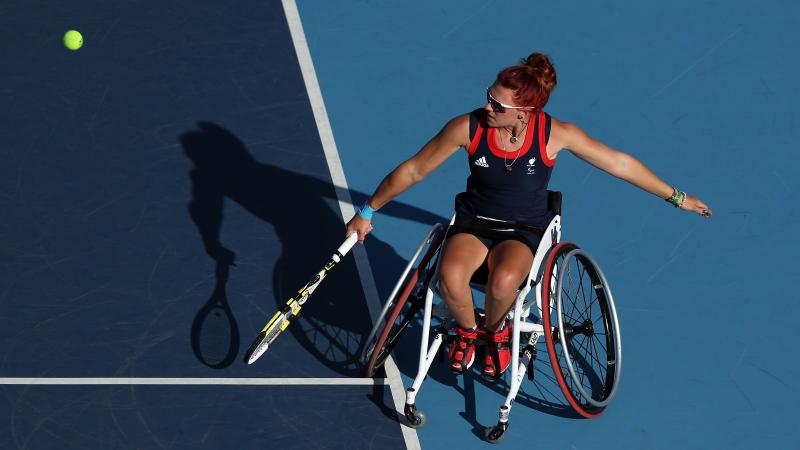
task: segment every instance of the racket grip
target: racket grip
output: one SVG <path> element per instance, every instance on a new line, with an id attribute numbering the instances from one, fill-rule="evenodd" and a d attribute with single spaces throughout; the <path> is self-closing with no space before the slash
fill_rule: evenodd
<path id="1" fill-rule="evenodd" d="M 332 259 L 338 263 L 341 258 L 348 253 L 353 246 L 357 242 L 358 234 L 354 232 L 348 236 L 346 240 L 342 243 L 333 256 Z"/>

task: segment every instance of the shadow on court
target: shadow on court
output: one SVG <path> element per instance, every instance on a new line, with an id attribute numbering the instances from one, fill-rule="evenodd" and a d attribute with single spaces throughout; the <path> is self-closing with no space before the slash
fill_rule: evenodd
<path id="1" fill-rule="evenodd" d="M 191 171 L 192 197 L 187 209 L 201 236 L 206 254 L 216 262 L 216 284 L 209 300 L 197 314 L 192 327 L 192 347 L 197 358 L 208 367 L 222 369 L 235 362 L 239 348 L 239 333 L 224 291 L 228 276 L 235 277 L 235 271 L 229 271 L 230 266 L 235 266 L 236 254 L 222 242 L 221 236 L 226 198 L 233 201 L 255 216 L 273 227 L 282 247 L 272 275 L 274 305 L 264 305 L 265 309 L 277 310 L 318 270 L 344 238 L 344 226 L 339 212 L 332 209 L 326 199 L 335 199 L 335 189 L 328 183 L 314 177 L 293 172 L 255 160 L 241 140 L 228 130 L 209 122 L 198 122 L 198 129 L 181 134 L 178 139 L 194 166 Z M 363 369 L 357 361 L 361 344 L 372 324 L 353 258 L 345 258 L 333 275 L 326 279 L 289 329 L 301 346 L 331 370 L 346 376 L 362 376 Z M 369 240 L 373 266 L 384 267 L 386 273 L 399 273 L 405 262 L 386 244 L 373 237 Z M 384 212 L 424 223 L 433 223 L 444 219 L 411 206 L 399 204 L 387 208 Z M 366 198 L 366 194 L 354 193 L 356 201 Z M 246 343 L 255 336 L 243 336 Z"/>
<path id="2" fill-rule="evenodd" d="M 215 286 L 210 298 L 196 315 L 192 324 L 190 340 L 193 352 L 199 361 L 210 368 L 219 369 L 228 367 L 236 360 L 240 344 L 239 328 L 229 304 L 225 287 L 228 279 L 230 267 L 234 262 L 217 259 L 215 274 Z"/>
<path id="3" fill-rule="evenodd" d="M 335 192 L 330 184 L 311 176 L 297 173 L 258 161 L 250 154 L 242 141 L 228 130 L 209 122 L 198 122 L 198 130 L 183 133 L 179 138 L 185 153 L 194 164 L 191 174 L 192 190 L 189 213 L 199 232 L 206 252 L 216 263 L 216 283 L 208 302 L 200 309 L 192 325 L 192 348 L 199 361 L 211 368 L 222 369 L 231 365 L 238 357 L 240 336 L 225 290 L 228 276 L 235 276 L 236 253 L 221 241 L 226 199 L 231 200 L 274 228 L 282 247 L 272 274 L 274 304 L 264 308 L 278 308 L 305 283 L 343 240 L 344 228 L 339 212 L 333 210 L 325 200 L 335 198 Z M 363 376 L 363 366 L 357 361 L 362 343 L 373 324 L 361 288 L 353 258 L 346 258 L 320 287 L 288 330 L 302 347 L 333 372 L 352 377 Z M 534 383 L 524 383 L 515 403 L 548 414 L 568 418 L 578 417 L 565 403 L 551 374 L 546 349 L 539 350 Z M 460 415 L 470 424 L 475 435 L 483 440 L 484 428 L 493 424 L 480 424 L 477 419 L 475 394 L 476 382 L 498 393 L 498 408 L 508 389 L 507 381 L 487 381 L 473 370 L 461 383 L 441 364 L 434 364 L 429 373 L 429 379 L 454 388 L 464 395 L 464 407 Z M 392 247 L 371 234 L 366 243 L 380 299 L 384 300 L 407 263 L 407 255 L 399 256 Z M 421 319 L 402 338 L 395 351 L 395 357 L 401 372 L 412 378 L 416 375 Z M 440 222 L 447 223 L 449 219 L 394 201 L 382 209 L 380 213 L 428 224 Z M 392 402 L 381 386 L 366 397 L 388 418 L 399 421 Z M 369 197 L 365 193 L 351 192 L 354 203 L 359 204 Z M 423 395 L 419 404 L 423 409 L 426 401 Z M 246 343 L 253 337 L 243 336 Z"/>

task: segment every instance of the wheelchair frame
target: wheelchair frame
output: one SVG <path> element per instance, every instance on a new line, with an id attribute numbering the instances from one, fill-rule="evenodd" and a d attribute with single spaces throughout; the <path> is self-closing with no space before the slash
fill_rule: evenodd
<path id="1" fill-rule="evenodd" d="M 613 332 L 613 356 L 608 357 L 607 364 L 612 367 L 610 392 L 600 401 L 594 400 L 579 383 L 576 387 L 595 410 L 590 412 L 579 406 L 571 395 L 567 394 L 567 386 L 560 386 L 571 406 L 584 417 L 591 418 L 601 414 L 616 392 L 621 372 L 621 340 L 619 323 L 608 282 L 595 260 L 583 250 L 573 244 L 563 243 L 572 247 L 561 248 L 561 192 L 549 192 L 549 204 L 555 215 L 546 229 L 539 243 L 526 281 L 520 290 L 507 317 L 513 321 L 512 335 L 509 391 L 499 411 L 499 422 L 493 427 L 488 427 L 486 437 L 491 442 L 499 442 L 508 426 L 510 411 L 528 367 L 536 357 L 536 345 L 540 337 L 545 336 L 545 327 L 549 327 L 551 339 L 547 344 L 554 371 L 561 370 L 555 350 L 551 344 L 558 338 L 562 348 L 568 348 L 566 335 L 569 331 L 558 333 L 558 330 L 568 330 L 563 322 L 561 298 L 563 275 L 568 266 L 569 257 L 579 258 L 582 264 L 590 264 L 592 286 L 599 295 L 603 295 L 607 310 L 603 312 L 606 333 Z M 433 361 L 448 333 L 446 325 L 451 318 L 444 301 L 433 306 L 434 291 L 438 281 L 440 260 L 439 255 L 447 240 L 443 237 L 436 250 L 436 259 L 432 277 L 425 287 L 425 293 L 422 332 L 417 374 L 411 386 L 407 389 L 404 413 L 409 425 L 415 428 L 423 426 L 426 421 L 425 415 L 416 408 L 416 398 Z M 425 246 L 431 243 L 436 235 L 448 231 L 440 224 L 436 224 L 420 245 L 391 294 L 366 342 L 370 343 L 375 336 L 395 297 Z M 558 311 L 558 324 L 551 324 L 549 318 L 542 314 L 544 289 L 549 289 L 555 281 L 556 304 L 549 303 L 548 313 L 552 313 L 554 308 Z M 550 280 L 544 280 L 548 258 L 557 248 L 568 250 L 556 277 L 556 272 L 551 269 Z M 434 332 L 433 340 L 430 341 L 431 321 L 433 314 L 442 319 L 442 323 Z M 573 361 L 566 355 L 567 369 L 573 379 L 577 379 Z M 366 345 L 362 354 L 362 361 L 366 361 L 369 351 L 378 351 Z M 535 304 L 538 315 L 533 321 L 527 321 Z M 520 343 L 523 334 L 528 334 L 527 342 L 521 348 Z M 605 314 L 610 314 L 611 324 L 605 320 Z M 525 301 L 532 290 L 534 298 Z M 391 321 L 385 326 L 392 327 Z M 449 224 L 454 223 L 454 215 Z M 562 373 L 559 380 L 565 379 Z M 480 284 L 473 280 L 472 284 Z"/>

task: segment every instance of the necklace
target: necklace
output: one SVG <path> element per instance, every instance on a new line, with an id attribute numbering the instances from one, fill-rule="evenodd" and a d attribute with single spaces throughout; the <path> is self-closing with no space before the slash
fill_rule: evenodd
<path id="1" fill-rule="evenodd" d="M 510 131 L 508 126 L 503 128 L 509 133 L 510 137 L 510 142 L 513 144 L 517 143 L 518 139 L 518 135 L 513 133 L 513 126 L 511 130 Z M 520 131 L 520 133 L 524 132 L 526 128 L 528 123 L 523 121 L 524 125 L 523 127 Z"/>
<path id="2" fill-rule="evenodd" d="M 514 160 L 509 164 L 508 164 L 506 156 L 508 152 L 505 147 L 503 140 L 501 135 L 500 141 L 504 152 L 504 168 L 507 173 L 511 173 L 513 169 L 513 165 L 518 158 L 521 148 L 517 149 L 517 151 Z M 512 143 L 516 141 L 516 137 L 512 135 Z"/>

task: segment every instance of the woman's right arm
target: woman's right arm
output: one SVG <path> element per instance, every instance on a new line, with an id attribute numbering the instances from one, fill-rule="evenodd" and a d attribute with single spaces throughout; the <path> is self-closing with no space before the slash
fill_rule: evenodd
<path id="1" fill-rule="evenodd" d="M 377 210 L 410 187 L 423 179 L 462 147 L 469 147 L 469 113 L 450 120 L 437 135 L 432 138 L 418 153 L 399 165 L 385 177 L 367 203 L 372 210 Z M 347 225 L 347 235 L 358 231 L 359 241 L 363 241 L 372 228 L 370 219 L 366 219 L 357 212 Z"/>

